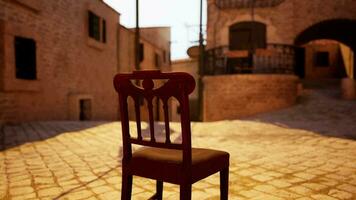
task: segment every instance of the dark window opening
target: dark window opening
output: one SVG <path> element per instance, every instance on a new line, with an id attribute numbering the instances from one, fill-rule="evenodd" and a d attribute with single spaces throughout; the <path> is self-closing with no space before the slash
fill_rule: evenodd
<path id="1" fill-rule="evenodd" d="M 248 50 L 260 48 L 266 48 L 266 25 L 262 23 L 258 22 L 240 22 L 236 24 L 235 24 L 230 27 L 229 34 L 229 38 L 230 50 Z"/>
<path id="2" fill-rule="evenodd" d="M 105 43 L 106 43 L 106 20 L 102 20 L 102 42 Z"/>
<path id="3" fill-rule="evenodd" d="M 79 102 L 80 111 L 79 114 L 79 119 L 82 121 L 86 120 L 90 120 L 91 118 L 91 100 L 89 99 L 81 99 Z"/>
<path id="4" fill-rule="evenodd" d="M 158 69 L 159 68 L 161 67 L 161 63 L 159 54 L 155 53 L 155 58 L 154 56 L 155 60 L 155 65 Z"/>
<path id="5" fill-rule="evenodd" d="M 163 50 L 163 63 L 166 63 L 166 52 L 167 51 Z"/>
<path id="6" fill-rule="evenodd" d="M 89 17 L 89 37 L 90 37 L 98 41 L 100 41 L 100 20 L 99 16 L 95 15 L 93 12 L 89 11 L 88 13 Z"/>
<path id="7" fill-rule="evenodd" d="M 316 52 L 314 56 L 314 66 L 321 67 L 328 67 L 329 65 L 329 52 Z"/>
<path id="8" fill-rule="evenodd" d="M 16 74 L 16 78 L 21 79 L 34 80 L 37 78 L 36 75 L 36 42 L 32 39 L 25 38 L 19 37 L 15 37 L 14 45 L 15 47 L 15 58 Z"/>
<path id="9" fill-rule="evenodd" d="M 145 44 L 141 43 L 139 45 L 139 51 L 138 54 L 139 52 L 138 58 L 139 56 L 139 60 L 141 63 L 144 59 L 144 45 Z"/>

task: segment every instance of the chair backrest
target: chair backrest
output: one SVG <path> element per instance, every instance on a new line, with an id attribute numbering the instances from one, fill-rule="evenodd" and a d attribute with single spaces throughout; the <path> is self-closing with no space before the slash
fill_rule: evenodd
<path id="1" fill-rule="evenodd" d="M 131 74 L 117 74 L 114 79 L 114 86 L 119 95 L 119 100 L 121 119 L 123 147 L 123 160 L 130 159 L 132 154 L 131 144 L 137 144 L 147 146 L 162 148 L 179 149 L 183 150 L 183 162 L 187 163 L 191 162 L 191 136 L 189 112 L 189 102 L 188 95 L 195 89 L 195 83 L 194 79 L 191 75 L 182 72 L 166 73 L 162 73 L 158 70 L 152 71 L 135 71 Z M 176 98 L 180 105 L 181 111 L 181 120 L 182 144 L 172 143 L 170 139 L 169 114 L 169 99 L 172 97 Z M 153 100 L 155 97 L 161 100 L 163 104 L 165 131 L 165 142 L 160 142 L 156 141 L 155 136 L 153 110 Z M 142 99 L 146 99 L 147 104 L 149 123 L 150 139 L 146 140 L 142 137 L 140 109 L 140 102 Z M 128 111 L 128 97 L 132 97 L 134 101 L 137 131 L 137 137 L 131 137 L 130 133 Z M 165 80 L 163 85 L 157 88 L 154 87 L 154 80 Z M 142 89 L 133 83 L 142 81 Z"/>

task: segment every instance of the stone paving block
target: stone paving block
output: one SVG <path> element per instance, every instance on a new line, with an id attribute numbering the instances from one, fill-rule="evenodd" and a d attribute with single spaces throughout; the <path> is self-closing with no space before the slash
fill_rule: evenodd
<path id="1" fill-rule="evenodd" d="M 10 195 L 15 196 L 24 195 L 32 193 L 35 191 L 31 186 L 19 186 L 21 187 L 16 187 L 10 188 L 9 193 Z"/>
<path id="2" fill-rule="evenodd" d="M 335 198 L 331 197 L 327 195 L 321 194 L 318 194 L 310 196 L 314 199 L 319 200 L 338 200 Z"/>
<path id="3" fill-rule="evenodd" d="M 263 196 L 264 194 L 265 193 L 255 190 L 251 189 L 253 190 L 248 190 L 240 191 L 239 194 L 248 198 L 253 198 L 259 196 Z"/>
<path id="4" fill-rule="evenodd" d="M 269 184 L 279 188 L 283 188 L 291 186 L 293 184 L 288 183 L 290 182 L 285 181 L 282 179 L 279 180 L 277 179 L 273 180 L 272 180 L 267 183 Z"/>
<path id="5" fill-rule="evenodd" d="M 336 198 L 344 200 L 345 199 L 351 199 L 355 196 L 351 193 L 335 189 L 331 189 L 328 193 L 328 195 Z"/>
<path id="6" fill-rule="evenodd" d="M 94 193 L 89 190 L 85 189 L 81 189 L 83 190 L 75 191 L 71 192 L 65 195 L 64 198 L 70 200 L 76 200 L 87 199 L 94 196 Z"/>
<path id="7" fill-rule="evenodd" d="M 302 186 L 301 186 L 297 185 L 299 186 L 294 186 L 287 188 L 291 191 L 304 196 L 308 196 L 308 195 L 312 194 L 312 190 L 306 187 Z"/>
<path id="8" fill-rule="evenodd" d="M 58 187 L 49 187 L 51 188 L 42 189 L 37 191 L 37 193 L 40 198 L 45 197 L 54 197 L 60 195 L 62 192 L 63 191 L 62 188 Z"/>
<path id="9" fill-rule="evenodd" d="M 356 186 L 355 186 L 348 184 L 343 184 L 339 186 L 337 186 L 337 188 L 351 193 L 356 194 Z"/>
<path id="10" fill-rule="evenodd" d="M 316 176 L 315 175 L 302 172 L 293 174 L 295 176 L 305 180 L 309 180 L 315 178 Z"/>
<path id="11" fill-rule="evenodd" d="M 263 174 L 260 174 L 252 176 L 252 179 L 262 182 L 265 182 L 270 180 L 274 178 L 273 177 L 268 175 Z"/>
<path id="12" fill-rule="evenodd" d="M 309 182 L 305 183 L 304 183 L 300 186 L 304 186 L 314 191 L 319 191 L 327 188 L 328 186 L 323 185 L 321 184 Z"/>
<path id="13" fill-rule="evenodd" d="M 115 191 L 114 189 L 108 186 L 104 186 L 106 185 L 102 186 L 98 186 L 90 189 L 96 194 L 101 194 Z"/>
<path id="14" fill-rule="evenodd" d="M 37 197 L 36 198 L 36 194 L 34 191 L 33 193 L 27 194 L 26 195 L 14 196 L 11 197 L 11 200 L 23 200 L 32 199 L 36 199 Z"/>

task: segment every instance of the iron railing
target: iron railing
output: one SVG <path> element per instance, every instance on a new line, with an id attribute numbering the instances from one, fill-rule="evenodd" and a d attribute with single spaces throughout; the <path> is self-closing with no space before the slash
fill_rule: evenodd
<path id="1" fill-rule="evenodd" d="M 251 73 L 256 74 L 295 74 L 295 51 L 296 47 L 291 45 L 279 44 L 268 44 L 266 49 L 257 49 L 253 51 L 231 51 L 228 46 L 222 46 L 205 51 L 205 56 L 204 74 L 208 75 L 225 74 Z"/>

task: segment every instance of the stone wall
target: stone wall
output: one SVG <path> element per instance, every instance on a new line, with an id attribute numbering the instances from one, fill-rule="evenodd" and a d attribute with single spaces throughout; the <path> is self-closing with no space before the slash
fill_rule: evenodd
<path id="1" fill-rule="evenodd" d="M 294 44 L 295 37 L 307 28 L 319 22 L 330 19 L 356 19 L 355 11 L 356 9 L 356 3 L 352 0 L 345 0 L 341 1 L 329 0 L 286 0 L 276 7 L 264 8 L 256 8 L 254 20 L 266 24 L 267 28 L 267 43 L 273 43 Z M 241 9 L 218 9 L 215 3 L 215 0 L 208 0 L 208 12 L 207 35 L 207 49 L 213 48 L 219 46 L 228 45 L 229 41 L 229 26 L 238 22 L 247 21 L 251 21 L 251 10 L 247 8 Z"/>
<path id="2" fill-rule="evenodd" d="M 222 75 L 218 76 L 206 76 L 203 80 L 204 84 L 203 103 L 203 121 L 211 121 L 241 118 L 260 113 L 272 111 L 283 108 L 289 107 L 295 103 L 297 95 L 297 89 L 298 77 L 291 75 Z"/>
<path id="3" fill-rule="evenodd" d="M 117 97 L 112 84 L 112 78 L 117 72 L 117 26 L 119 19 L 119 14 L 100 0 L 83 0 L 79 1 L 65 0 L 50 1 L 44 0 L 29 1 L 17 0 L 0 1 L 0 20 L 3 24 L 3 31 L 0 35 L 0 50 L 5 49 L 0 55 L 4 57 L 4 61 L 1 65 L 0 79 L 2 82 L 0 92 L 0 108 L 3 113 L 13 113 L 11 119 L 3 116 L 3 121 L 66 120 L 73 114 L 79 118 L 79 112 L 71 107 L 70 97 L 77 96 L 91 96 L 91 120 L 108 120 L 117 118 Z M 36 80 L 16 79 L 15 73 L 14 36 L 34 39 L 36 43 L 36 63 L 37 76 Z M 88 36 L 88 13 L 89 9 L 101 18 L 106 20 L 106 43 L 96 41 Z"/>
<path id="4" fill-rule="evenodd" d="M 192 121 L 196 121 L 199 120 L 199 115 L 198 110 L 199 112 L 198 91 L 199 91 L 198 84 L 199 73 L 198 68 L 198 60 L 196 59 L 183 59 L 179 60 L 176 60 L 172 62 L 172 64 L 171 68 L 173 72 L 184 72 L 188 73 L 194 77 L 196 84 L 195 90 L 191 93 L 189 97 L 190 111 L 190 117 Z M 172 120 L 175 121 L 179 121 L 180 119 L 180 115 L 178 111 L 179 103 L 178 101 L 173 101 L 171 105 L 172 105 Z"/>

